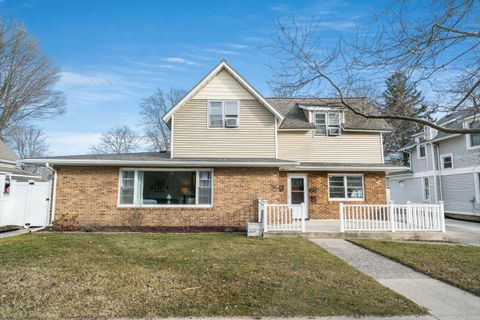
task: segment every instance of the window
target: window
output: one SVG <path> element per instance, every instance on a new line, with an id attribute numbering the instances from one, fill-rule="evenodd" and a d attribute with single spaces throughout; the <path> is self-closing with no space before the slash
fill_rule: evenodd
<path id="1" fill-rule="evenodd" d="M 340 119 L 340 113 L 336 112 L 322 113 L 314 113 L 316 130 L 315 131 L 315 136 L 337 136 L 341 134 Z"/>
<path id="2" fill-rule="evenodd" d="M 445 155 L 441 156 L 442 162 L 442 168 L 444 169 L 448 169 L 453 168 L 453 157 L 450 153 L 450 155 Z"/>
<path id="3" fill-rule="evenodd" d="M 468 134 L 467 137 L 468 148 L 473 148 L 480 147 L 480 134 Z M 480 120 L 476 120 L 475 122 L 472 122 L 468 124 L 468 128 L 472 129 L 476 129 L 480 128 Z"/>
<path id="4" fill-rule="evenodd" d="M 212 171 L 208 170 L 198 170 L 178 169 L 176 170 L 121 170 L 121 178 L 119 200 L 119 205 L 152 206 L 212 206 Z"/>
<path id="5" fill-rule="evenodd" d="M 329 175 L 329 199 L 334 200 L 363 200 L 364 196 L 363 175 Z"/>
<path id="6" fill-rule="evenodd" d="M 428 177 L 424 177 L 423 180 L 423 199 L 425 200 L 429 200 L 430 198 L 430 192 L 429 179 Z"/>
<path id="7" fill-rule="evenodd" d="M 209 101 L 209 118 L 208 122 L 209 128 L 238 127 L 239 123 L 239 102 L 235 100 L 227 100 L 225 101 Z"/>
<path id="8" fill-rule="evenodd" d="M 134 187 L 135 175 L 135 171 L 122 171 L 121 187 L 120 194 L 120 204 L 133 204 L 134 196 Z"/>

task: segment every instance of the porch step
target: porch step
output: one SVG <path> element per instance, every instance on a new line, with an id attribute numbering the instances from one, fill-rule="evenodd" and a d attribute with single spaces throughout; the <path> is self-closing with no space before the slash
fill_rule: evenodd
<path id="1" fill-rule="evenodd" d="M 349 238 L 361 238 L 383 240 L 406 240 L 429 241 L 444 241 L 448 240 L 446 233 L 440 232 L 344 232 L 346 233 L 338 232 L 304 232 L 306 233 L 298 232 L 278 232 L 271 231 L 264 233 L 264 237 L 296 237 L 300 236 L 308 238 L 338 238 L 342 239 Z"/>

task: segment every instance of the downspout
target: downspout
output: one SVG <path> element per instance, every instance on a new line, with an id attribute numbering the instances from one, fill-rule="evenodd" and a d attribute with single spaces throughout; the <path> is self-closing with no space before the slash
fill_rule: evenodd
<path id="1" fill-rule="evenodd" d="M 438 177 L 439 181 L 439 186 L 440 201 L 443 201 L 443 192 L 442 177 L 441 173 L 442 169 L 442 165 L 440 161 L 440 156 L 439 145 L 438 143 L 434 143 L 432 144 L 436 147 L 437 159 L 439 171 Z"/>
<path id="2" fill-rule="evenodd" d="M 56 196 L 57 186 L 57 172 L 53 167 L 49 166 L 49 163 L 47 162 L 45 167 L 53 171 L 53 185 L 52 198 L 51 215 L 49 223 L 50 227 L 53 224 L 55 217 Z"/>
<path id="3" fill-rule="evenodd" d="M 435 158 L 435 151 L 434 149 L 435 147 L 433 143 L 429 143 L 431 147 L 431 149 L 432 161 L 431 161 L 433 172 L 433 180 L 435 195 L 435 199 L 437 203 L 439 200 L 437 186 L 437 168 L 438 170 L 437 162 Z M 428 162 L 428 158 L 427 156 L 427 160 Z"/>

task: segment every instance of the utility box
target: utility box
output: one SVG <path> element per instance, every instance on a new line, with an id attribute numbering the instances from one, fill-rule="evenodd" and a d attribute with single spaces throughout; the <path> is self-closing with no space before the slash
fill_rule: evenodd
<path id="1" fill-rule="evenodd" d="M 262 223 L 254 222 L 249 222 L 247 225 L 247 236 L 250 237 L 259 237 L 263 235 L 263 227 Z"/>

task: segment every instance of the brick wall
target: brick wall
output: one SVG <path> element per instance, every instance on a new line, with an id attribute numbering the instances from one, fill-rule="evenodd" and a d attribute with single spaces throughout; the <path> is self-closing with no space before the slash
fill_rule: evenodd
<path id="1" fill-rule="evenodd" d="M 192 227 L 243 228 L 247 222 L 255 220 L 257 216 L 257 199 L 261 198 L 273 203 L 287 203 L 287 173 L 274 168 L 214 168 L 214 204 L 212 208 L 117 208 L 119 167 L 77 167 L 68 166 L 56 168 L 58 172 L 55 225 L 60 228 L 69 229 L 78 229 L 86 226 L 99 227 Z M 315 202 L 309 202 L 310 218 L 315 219 L 338 218 L 338 202 L 328 202 L 327 172 L 308 172 L 309 188 L 317 188 L 316 192 L 309 193 Z M 365 185 L 366 201 L 361 203 L 385 203 L 386 194 L 384 173 L 365 173 Z"/>

